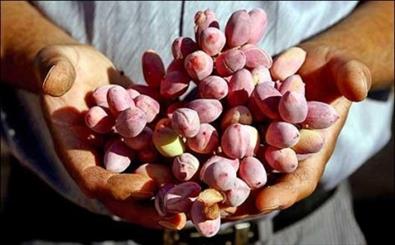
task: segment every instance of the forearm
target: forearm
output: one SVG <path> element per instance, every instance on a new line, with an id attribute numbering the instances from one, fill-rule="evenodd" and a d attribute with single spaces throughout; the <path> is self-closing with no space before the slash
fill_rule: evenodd
<path id="1" fill-rule="evenodd" d="M 1 25 L 2 30 L 1 43 L 1 81 L 8 83 L 12 86 L 36 92 L 39 91 L 39 88 L 34 71 L 34 59 L 39 50 L 49 45 L 78 43 L 66 33 L 43 17 L 33 6 L 26 2 L 1 2 Z"/>
<path id="2" fill-rule="evenodd" d="M 394 10 L 394 2 L 367 2 L 362 4 L 349 16 L 345 19 L 326 31 L 302 43 L 300 46 L 306 49 L 319 45 L 324 45 L 340 49 L 367 65 L 371 72 L 372 78 L 372 85 L 371 89 L 376 89 L 389 87 L 393 84 L 394 78 Z"/>

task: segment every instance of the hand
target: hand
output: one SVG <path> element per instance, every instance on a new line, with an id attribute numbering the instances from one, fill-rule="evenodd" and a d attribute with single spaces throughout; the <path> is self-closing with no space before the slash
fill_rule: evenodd
<path id="1" fill-rule="evenodd" d="M 88 109 L 88 96 L 91 91 L 100 86 L 111 83 L 128 84 L 127 79 L 119 73 L 105 56 L 91 47 L 82 45 L 71 45 L 67 46 L 50 46 L 40 51 L 36 58 L 36 69 L 43 91 L 42 102 L 45 116 L 50 129 L 56 150 L 59 157 L 70 174 L 84 193 L 90 197 L 99 199 L 112 212 L 125 220 L 151 228 L 159 228 L 158 222 L 160 219 L 153 206 L 136 200 L 152 196 L 154 191 L 154 185 L 151 179 L 138 174 L 117 174 L 106 170 L 102 167 L 102 157 L 97 153 L 102 145 L 99 135 L 94 135 L 90 129 L 85 126 L 83 115 Z M 172 219 L 176 226 L 180 220 Z"/>
<path id="2" fill-rule="evenodd" d="M 266 186 L 261 189 L 254 192 L 250 199 L 236 211 L 233 217 L 228 218 L 232 220 L 251 217 L 250 215 L 259 214 L 267 214 L 275 210 L 285 209 L 310 195 L 316 188 L 323 173 L 325 166 L 331 155 L 335 147 L 337 139 L 344 124 L 352 101 L 361 101 L 366 97 L 371 85 L 371 77 L 369 69 L 362 63 L 348 56 L 346 52 L 327 46 L 318 46 L 305 44 L 300 46 L 307 51 L 307 57 L 305 63 L 298 72 L 302 77 L 306 85 L 306 96 L 308 100 L 316 100 L 325 102 L 331 104 L 336 110 L 340 116 L 339 120 L 329 128 L 325 129 L 317 130 L 325 139 L 325 143 L 320 152 L 301 162 L 295 172 L 288 174 L 283 174 L 272 186 Z"/>

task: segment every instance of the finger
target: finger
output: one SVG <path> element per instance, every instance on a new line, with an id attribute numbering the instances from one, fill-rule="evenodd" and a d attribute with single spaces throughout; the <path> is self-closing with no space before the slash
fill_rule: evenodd
<path id="1" fill-rule="evenodd" d="M 329 63 L 333 76 L 335 79 L 336 85 L 339 92 L 348 99 L 352 101 L 360 101 L 366 98 L 371 85 L 371 75 L 369 70 L 367 66 L 360 62 L 354 59 L 348 59 L 347 57 L 340 55 L 333 57 Z"/>
<path id="2" fill-rule="evenodd" d="M 139 199 L 143 199 L 153 197 L 156 189 L 156 182 L 152 179 L 148 177 L 141 174 L 115 174 L 110 177 L 105 185 L 104 194 L 109 193 L 114 199 L 119 200 L 125 200 L 130 198 Z M 108 172 L 110 171 L 104 170 Z"/>
<path id="3" fill-rule="evenodd" d="M 114 200 L 143 199 L 153 197 L 156 189 L 156 183 L 152 179 L 140 174 L 117 174 L 109 171 L 99 166 L 95 165 L 84 168 L 82 170 L 74 168 L 76 166 L 69 166 L 70 171 L 74 176 L 76 181 L 85 193 L 90 196 L 101 200 L 110 198 Z"/>
<path id="4" fill-rule="evenodd" d="M 306 97 L 310 100 L 316 100 L 330 102 L 340 96 L 344 96 L 352 101 L 358 101 L 362 100 L 366 97 L 371 85 L 371 75 L 368 68 L 362 63 L 354 59 L 343 51 L 334 49 L 327 46 L 320 46 L 320 47 L 307 48 L 309 51 L 305 62 L 299 71 L 299 73 L 303 78 L 306 83 Z"/>
<path id="5" fill-rule="evenodd" d="M 72 49 L 65 47 L 56 46 L 53 46 L 42 49 L 37 55 L 35 61 L 35 67 L 37 79 L 40 83 L 39 85 L 45 95 L 46 94 L 53 96 L 60 96 L 64 94 L 69 91 L 72 86 L 74 82 L 76 77 L 76 73 L 75 68 L 73 62 L 73 56 Z"/>
<path id="6" fill-rule="evenodd" d="M 120 217 L 121 217 L 129 222 L 141 225 L 147 228 L 156 229 L 161 229 L 166 228 L 174 230 L 181 230 L 185 226 L 186 222 L 186 215 L 183 213 L 174 214 L 174 215 L 166 217 L 162 217 L 158 215 L 152 203 L 140 203 L 132 201 L 122 201 L 104 200 L 103 202 L 107 209 L 111 212 Z"/>
<path id="7" fill-rule="evenodd" d="M 326 143 L 319 153 L 314 154 L 309 158 L 301 162 L 296 170 L 292 173 L 283 175 L 274 185 L 263 188 L 257 195 L 256 200 L 256 207 L 260 212 L 267 213 L 277 209 L 284 209 L 289 207 L 300 200 L 310 195 L 316 188 L 320 178 L 322 175 L 326 164 L 333 151 L 339 133 L 344 123 L 348 110 L 350 106 L 350 102 L 344 97 L 340 97 L 333 102 L 332 104 L 340 115 L 340 119 L 333 125 L 330 128 L 318 130 L 326 139 Z"/>

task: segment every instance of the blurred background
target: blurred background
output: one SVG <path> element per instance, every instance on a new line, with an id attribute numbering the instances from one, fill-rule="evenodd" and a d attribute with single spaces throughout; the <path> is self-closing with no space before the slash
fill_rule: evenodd
<path id="1" fill-rule="evenodd" d="M 75 243 L 73 242 L 89 243 L 116 239 L 120 241 L 128 239 L 128 231 L 129 227 L 121 222 L 110 225 L 111 220 L 107 217 L 94 215 L 70 203 L 47 186 L 36 176 L 18 164 L 17 160 L 10 154 L 3 140 L 2 134 L 1 147 L 1 216 L 2 228 L 0 244 L 21 243 L 43 243 L 43 241 Z M 352 188 L 354 199 L 354 210 L 356 218 L 369 244 L 394 244 L 393 228 L 395 200 L 394 195 L 394 136 L 391 140 L 378 154 L 374 156 L 351 176 L 349 182 Z M 391 127 L 394 133 L 394 120 Z"/>

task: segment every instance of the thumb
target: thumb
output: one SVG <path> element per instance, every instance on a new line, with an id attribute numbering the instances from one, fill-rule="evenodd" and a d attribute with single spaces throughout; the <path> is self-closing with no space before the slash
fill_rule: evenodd
<path id="1" fill-rule="evenodd" d="M 356 102 L 365 99 L 367 95 L 371 85 L 371 74 L 369 69 L 366 65 L 359 61 L 354 59 L 348 59 L 342 56 L 336 56 L 331 59 L 330 63 L 331 71 L 335 80 L 336 86 L 339 92 L 348 99 Z"/>
<path id="2" fill-rule="evenodd" d="M 39 83 L 39 86 L 43 93 L 46 94 L 57 97 L 61 96 L 71 89 L 76 77 L 76 72 L 71 58 L 72 58 L 71 50 L 69 47 L 55 46 L 50 46 L 40 50 L 35 59 L 35 70 L 37 79 Z"/>

